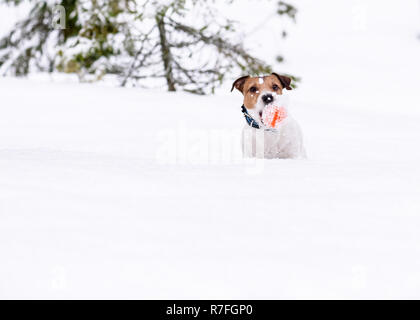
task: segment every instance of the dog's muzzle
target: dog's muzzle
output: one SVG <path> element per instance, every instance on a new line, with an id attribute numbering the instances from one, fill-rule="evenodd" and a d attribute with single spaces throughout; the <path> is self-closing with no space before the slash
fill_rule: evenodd
<path id="1" fill-rule="evenodd" d="M 267 105 L 273 102 L 274 100 L 274 98 L 272 94 L 265 94 L 261 97 L 263 98 L 261 98 L 265 105 Z"/>

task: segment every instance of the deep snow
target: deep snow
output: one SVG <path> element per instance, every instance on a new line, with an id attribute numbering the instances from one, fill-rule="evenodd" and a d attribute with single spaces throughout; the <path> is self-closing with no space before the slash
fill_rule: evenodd
<path id="1" fill-rule="evenodd" d="M 287 70 L 305 78 L 298 90 L 288 92 L 293 114 L 303 129 L 308 160 L 243 161 L 240 157 L 239 133 L 245 122 L 240 111 L 241 97 L 239 93 L 227 94 L 222 90 L 215 96 L 200 97 L 182 93 L 172 94 L 157 90 L 125 89 L 98 84 L 77 84 L 67 80 L 52 81 L 37 77 L 27 80 L 0 78 L 0 298 L 290 298 L 420 298 L 420 149 L 419 41 L 415 39 L 416 28 L 409 22 L 416 2 L 406 14 L 381 4 L 381 19 L 368 18 L 364 29 L 348 27 L 348 20 L 324 16 L 324 24 L 316 23 L 320 17 L 316 7 L 304 1 L 294 33 L 286 43 Z M 349 12 L 335 8 L 344 18 Z M 393 28 L 387 27 L 394 16 Z M 377 3 L 370 0 L 372 11 Z M 327 27 L 334 20 L 336 27 Z"/>
<path id="2" fill-rule="evenodd" d="M 304 129 L 309 160 L 266 161 L 262 163 L 241 163 L 230 157 L 205 164 L 205 157 L 194 158 L 206 136 L 209 131 L 234 136 L 227 143 L 231 149 L 239 148 L 235 129 L 243 125 L 239 95 L 204 97 L 85 85 L 43 83 L 23 80 L 1 79 L 2 98 L 9 102 L 1 107 L 0 128 L 0 206 L 1 297 L 47 298 L 289 298 L 418 297 L 420 281 L 419 258 L 420 189 L 418 116 L 382 115 L 372 112 L 352 112 L 328 106 L 294 102 L 295 115 Z M 164 158 L 167 132 L 180 135 L 177 142 L 187 141 L 187 157 Z M 214 115 L 224 115 L 215 121 Z"/>

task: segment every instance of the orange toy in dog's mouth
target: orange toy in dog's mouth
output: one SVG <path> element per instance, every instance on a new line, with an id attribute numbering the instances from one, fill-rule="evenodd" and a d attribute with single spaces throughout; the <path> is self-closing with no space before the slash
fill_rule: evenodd
<path id="1" fill-rule="evenodd" d="M 285 108 L 277 106 L 271 105 L 265 107 L 261 115 L 261 119 L 265 126 L 272 128 L 276 128 L 286 117 L 287 119 L 287 112 Z"/>

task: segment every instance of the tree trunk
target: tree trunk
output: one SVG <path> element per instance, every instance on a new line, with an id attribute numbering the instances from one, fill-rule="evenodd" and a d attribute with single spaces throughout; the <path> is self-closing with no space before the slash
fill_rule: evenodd
<path id="1" fill-rule="evenodd" d="M 157 26 L 159 31 L 160 39 L 161 53 L 164 66 L 164 70 L 166 81 L 167 81 L 168 91 L 176 91 L 174 78 L 173 77 L 172 61 L 173 59 L 171 53 L 169 44 L 167 40 L 166 33 L 165 24 L 164 19 L 165 13 L 166 12 L 162 11 L 156 14 L 156 18 Z"/>

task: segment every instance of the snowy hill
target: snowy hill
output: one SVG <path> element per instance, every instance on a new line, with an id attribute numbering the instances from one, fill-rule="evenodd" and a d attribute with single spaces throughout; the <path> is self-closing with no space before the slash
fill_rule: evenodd
<path id="1" fill-rule="evenodd" d="M 296 90 L 295 115 L 303 127 L 310 159 L 305 161 L 240 162 L 234 155 L 239 150 L 238 130 L 244 123 L 240 110 L 240 95 L 205 97 L 99 86 L 6 79 L 1 79 L 2 96 L 8 103 L 2 105 L 0 121 L 0 162 L 1 182 L 0 249 L 4 262 L 0 267 L 2 297 L 47 298 L 269 298 L 412 297 L 417 295 L 418 262 L 420 191 L 418 116 L 391 115 L 343 110 L 327 106 L 299 102 Z M 169 134 L 177 135 L 176 143 L 186 144 L 186 155 L 174 160 L 169 152 L 164 156 L 167 144 L 172 144 Z M 210 131 L 216 138 L 212 163 L 200 152 Z"/>
<path id="2" fill-rule="evenodd" d="M 116 88 L 105 84 L 78 84 L 67 79 L 55 81 L 37 77 L 27 80 L 0 78 L 0 257 L 0 298 L 188 298 L 203 299 L 244 298 L 419 298 L 420 150 L 419 42 L 416 38 L 418 12 L 417 1 L 407 1 L 407 7 L 396 8 L 384 1 L 351 1 L 351 6 L 324 0 L 317 2 L 330 7 L 337 15 L 321 15 L 319 7 L 307 0 L 301 2 L 299 19 L 284 47 L 287 60 L 283 71 L 296 73 L 304 78 L 298 90 L 289 92 L 293 114 L 303 129 L 309 160 L 243 160 L 240 156 L 239 134 L 244 122 L 240 109 L 241 94 L 228 92 L 229 83 L 215 95 L 202 97 L 154 90 Z"/>

